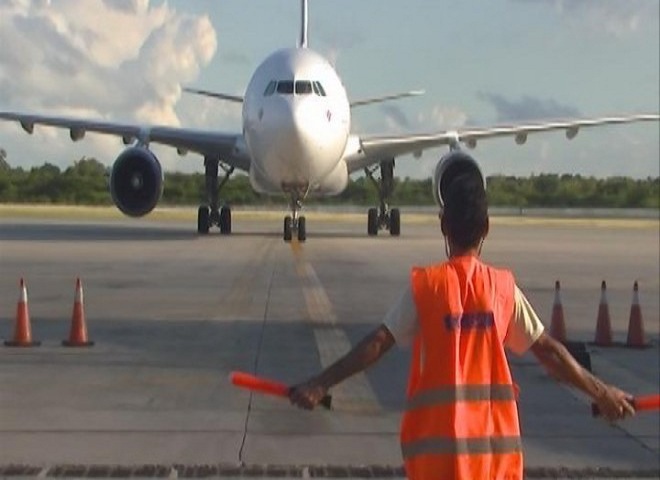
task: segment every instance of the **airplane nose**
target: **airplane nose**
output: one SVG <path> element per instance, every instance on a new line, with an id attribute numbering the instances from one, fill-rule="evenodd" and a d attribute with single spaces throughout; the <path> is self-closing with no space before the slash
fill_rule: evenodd
<path id="1" fill-rule="evenodd" d="M 314 130 L 306 108 L 304 102 L 298 102 L 291 98 L 282 98 L 278 106 L 278 111 L 275 117 L 277 122 L 273 127 L 273 131 L 277 133 L 274 147 L 284 156 L 291 160 L 297 158 L 303 158 L 311 154 L 310 147 L 313 143 Z"/>

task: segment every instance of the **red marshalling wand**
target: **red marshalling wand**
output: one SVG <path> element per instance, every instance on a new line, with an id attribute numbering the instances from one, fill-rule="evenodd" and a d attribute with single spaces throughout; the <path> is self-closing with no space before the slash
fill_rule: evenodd
<path id="1" fill-rule="evenodd" d="M 638 412 L 643 411 L 647 411 L 660 410 L 660 395 L 656 394 L 657 395 L 652 395 L 640 396 L 634 397 L 632 401 L 633 408 Z M 600 410 L 596 404 L 592 402 L 592 415 L 595 417 L 601 414 Z"/>
<path id="2" fill-rule="evenodd" d="M 282 383 L 238 371 L 234 371 L 230 373 L 229 378 L 232 384 L 238 387 L 245 388 L 255 392 L 282 397 L 288 397 L 290 389 L 287 385 Z M 327 409 L 331 409 L 331 396 L 326 394 L 321 401 L 320 404 Z"/>

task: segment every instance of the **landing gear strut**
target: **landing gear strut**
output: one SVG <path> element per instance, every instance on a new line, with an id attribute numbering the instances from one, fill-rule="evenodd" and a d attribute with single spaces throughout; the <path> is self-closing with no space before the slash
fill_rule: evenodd
<path id="1" fill-rule="evenodd" d="M 228 167 L 220 163 L 219 158 L 205 157 L 204 161 L 205 169 L 205 189 L 208 202 L 208 205 L 201 205 L 198 210 L 198 223 L 197 228 L 199 234 L 208 234 L 210 227 L 217 226 L 220 228 L 220 233 L 226 235 L 231 233 L 232 225 L 230 208 L 226 205 L 219 209 L 219 192 L 226 183 L 234 170 L 234 167 Z M 218 174 L 220 167 L 224 172 L 224 176 L 219 184 L 218 180 Z"/>
<path id="2" fill-rule="evenodd" d="M 283 231 L 283 238 L 285 242 L 289 242 L 293 239 L 293 234 L 296 233 L 299 242 L 304 242 L 306 239 L 306 220 L 304 216 L 299 215 L 300 211 L 302 208 L 302 203 L 298 196 L 292 196 L 290 204 L 292 215 L 288 215 L 284 218 Z"/>
<path id="3" fill-rule="evenodd" d="M 379 208 L 370 208 L 368 211 L 367 231 L 369 236 L 373 236 L 377 235 L 380 229 L 387 229 L 392 236 L 400 236 L 400 211 L 396 208 L 389 209 L 388 200 L 390 199 L 394 189 L 394 159 L 381 161 L 379 165 L 365 168 L 364 170 L 366 175 L 372 182 L 377 189 L 379 200 Z M 376 179 L 373 175 L 377 169 L 380 169 L 380 178 Z"/>

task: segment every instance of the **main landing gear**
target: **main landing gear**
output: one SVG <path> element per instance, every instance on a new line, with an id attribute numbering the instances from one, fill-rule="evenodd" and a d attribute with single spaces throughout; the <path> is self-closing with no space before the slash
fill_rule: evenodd
<path id="1" fill-rule="evenodd" d="M 306 220 L 304 216 L 300 216 L 299 214 L 302 207 L 302 203 L 299 198 L 292 196 L 290 206 L 293 215 L 288 215 L 284 218 L 283 227 L 283 238 L 285 242 L 291 242 L 293 235 L 295 233 L 299 242 L 304 242 L 306 239 Z"/>
<path id="2" fill-rule="evenodd" d="M 365 174 L 372 182 L 377 190 L 379 198 L 379 208 L 370 208 L 368 211 L 367 231 L 369 236 L 377 236 L 379 229 L 387 229 L 392 236 L 400 236 L 400 213 L 399 209 L 395 208 L 390 209 L 387 202 L 390 199 L 394 189 L 394 159 L 389 160 L 381 161 L 379 165 L 365 168 Z M 380 169 L 380 179 L 374 178 L 374 174 L 377 169 Z"/>
<path id="3" fill-rule="evenodd" d="M 231 217 L 231 209 L 227 206 L 219 207 L 219 190 L 226 184 L 235 167 L 228 167 L 220 163 L 219 158 L 206 157 L 204 161 L 205 169 L 205 187 L 208 204 L 200 206 L 198 210 L 198 222 L 197 229 L 199 234 L 208 234 L 210 227 L 214 226 L 218 226 L 221 234 L 227 235 L 231 233 L 232 226 Z M 224 171 L 224 176 L 220 184 L 218 180 L 219 167 Z"/>

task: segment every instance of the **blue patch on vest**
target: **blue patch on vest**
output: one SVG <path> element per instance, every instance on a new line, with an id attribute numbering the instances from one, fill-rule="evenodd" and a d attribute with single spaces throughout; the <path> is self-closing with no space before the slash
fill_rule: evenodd
<path id="1" fill-rule="evenodd" d="M 450 314 L 446 315 L 444 319 L 445 326 L 448 331 L 452 331 L 456 329 L 486 329 L 494 327 L 494 316 L 493 312 L 472 312 L 474 313 Z"/>

